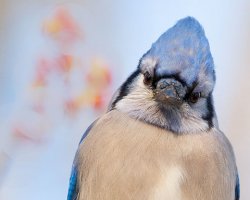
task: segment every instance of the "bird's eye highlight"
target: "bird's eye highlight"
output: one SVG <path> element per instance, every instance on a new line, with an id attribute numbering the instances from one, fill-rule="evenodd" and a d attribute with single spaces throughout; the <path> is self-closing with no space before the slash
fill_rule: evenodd
<path id="1" fill-rule="evenodd" d="M 201 96 L 201 92 L 194 92 L 196 93 L 192 93 L 189 99 L 191 103 L 196 103 L 199 99 Z"/>
<path id="2" fill-rule="evenodd" d="M 149 85 L 151 83 L 152 79 L 152 77 L 148 71 L 147 70 L 144 74 L 144 84 Z"/>

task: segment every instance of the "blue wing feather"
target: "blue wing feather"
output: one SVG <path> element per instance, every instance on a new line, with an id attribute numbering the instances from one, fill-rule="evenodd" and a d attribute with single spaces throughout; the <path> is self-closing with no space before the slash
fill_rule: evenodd
<path id="1" fill-rule="evenodd" d="M 76 200 L 78 194 L 77 181 L 77 177 L 78 171 L 76 163 L 76 158 L 74 162 L 73 161 L 72 171 L 71 169 L 71 174 L 69 182 L 69 186 L 67 200 Z M 83 135 L 80 141 L 79 146 L 82 142 L 86 137 L 92 128 L 95 124 L 97 120 L 93 122 L 87 129 Z M 77 157 L 77 154 L 76 155 Z"/>
<path id="2" fill-rule="evenodd" d="M 77 169 L 74 164 L 73 165 L 70 178 L 69 185 L 67 200 L 76 200 L 77 194 L 79 192 L 75 191 L 77 190 Z"/>
<path id="3" fill-rule="evenodd" d="M 235 200 L 239 200 L 240 198 L 240 188 L 239 177 L 237 173 L 236 183 L 235 190 Z"/>

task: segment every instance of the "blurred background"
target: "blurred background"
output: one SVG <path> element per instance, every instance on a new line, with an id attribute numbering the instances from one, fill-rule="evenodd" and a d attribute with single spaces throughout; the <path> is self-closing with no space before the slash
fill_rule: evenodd
<path id="1" fill-rule="evenodd" d="M 114 91 L 137 66 L 139 58 L 148 50 L 153 42 L 179 19 L 190 15 L 196 17 L 204 27 L 207 36 L 209 40 L 217 71 L 217 82 L 214 95 L 216 108 L 221 128 L 230 140 L 235 150 L 241 183 L 241 199 L 250 199 L 250 193 L 248 189 L 250 182 L 250 155 L 250 106 L 248 105 L 250 96 L 250 36 L 250 2 L 246 0 L 231 1 L 225 0 L 219 1 L 215 0 L 205 1 L 192 0 L 186 1 L 157 0 L 153 1 L 87 0 L 0 0 L 0 200 L 39 200 L 66 199 L 71 166 L 78 143 L 87 126 L 105 111 L 109 100 Z"/>

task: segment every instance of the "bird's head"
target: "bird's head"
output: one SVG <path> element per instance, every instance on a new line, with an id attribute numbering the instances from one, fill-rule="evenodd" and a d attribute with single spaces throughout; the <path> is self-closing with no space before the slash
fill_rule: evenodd
<path id="1" fill-rule="evenodd" d="M 151 124 L 171 131 L 175 133 L 188 133 L 208 130 L 212 127 L 217 125 L 216 115 L 214 111 L 212 95 L 215 82 L 215 76 L 213 59 L 210 51 L 209 44 L 202 27 L 194 18 L 188 17 L 177 22 L 177 24 L 164 33 L 152 46 L 151 48 L 140 60 L 138 68 L 119 89 L 114 96 L 109 109 L 116 109 L 129 114 L 132 117 Z"/>

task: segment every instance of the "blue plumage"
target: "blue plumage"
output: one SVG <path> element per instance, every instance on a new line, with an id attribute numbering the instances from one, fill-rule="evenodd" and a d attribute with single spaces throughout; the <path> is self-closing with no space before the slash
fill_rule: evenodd
<path id="1" fill-rule="evenodd" d="M 77 169 L 75 165 L 73 164 L 70 178 L 69 185 L 67 200 L 75 200 L 77 196 L 77 191 L 76 193 L 77 185 Z"/>
<path id="2" fill-rule="evenodd" d="M 149 51 L 146 55 L 147 57 L 151 57 L 157 60 L 157 68 L 155 72 L 157 76 L 162 76 L 172 74 L 179 74 L 180 77 L 184 79 L 187 84 L 190 85 L 196 80 L 201 70 L 204 70 L 205 74 L 204 76 L 213 76 L 214 65 L 212 56 L 210 52 L 209 44 L 202 27 L 197 20 L 191 17 L 188 17 L 181 20 L 174 26 L 161 35 L 159 39 L 154 43 Z"/>
<path id="3" fill-rule="evenodd" d="M 235 200 L 239 200 L 240 198 L 240 187 L 239 176 L 237 175 L 236 183 L 235 192 Z"/>

